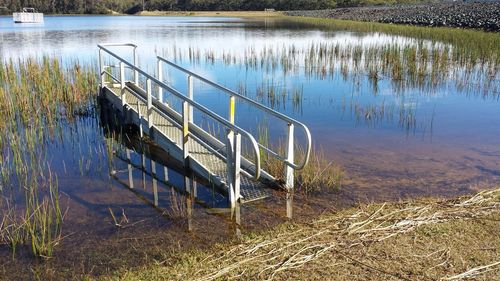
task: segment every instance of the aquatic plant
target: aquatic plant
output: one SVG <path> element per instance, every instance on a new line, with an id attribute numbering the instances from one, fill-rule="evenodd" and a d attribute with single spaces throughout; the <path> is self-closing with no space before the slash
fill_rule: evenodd
<path id="1" fill-rule="evenodd" d="M 95 107 L 97 83 L 97 75 L 92 66 L 83 67 L 76 61 L 63 66 L 58 58 L 44 57 L 40 59 L 30 58 L 0 62 L 0 96 L 5 102 L 0 105 L 0 115 L 5 121 L 0 128 L 0 173 L 2 185 L 3 204 L 0 208 L 6 214 L 2 219 L 0 230 L 0 242 L 10 245 L 14 257 L 18 247 L 30 245 L 33 255 L 49 259 L 62 236 L 62 225 L 64 217 L 60 202 L 57 175 L 51 171 L 51 165 L 45 148 L 48 141 L 54 138 L 62 138 L 63 131 L 60 126 L 73 121 L 75 117 L 91 114 Z M 16 201 L 16 194 L 24 193 L 24 200 Z"/>

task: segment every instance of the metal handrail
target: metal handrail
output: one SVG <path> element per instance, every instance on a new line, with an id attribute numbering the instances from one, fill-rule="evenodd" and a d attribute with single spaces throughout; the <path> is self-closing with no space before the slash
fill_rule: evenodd
<path id="1" fill-rule="evenodd" d="M 308 163 L 310 156 L 312 143 L 311 136 L 309 129 L 302 123 L 279 112 L 274 110 L 251 99 L 225 87 L 224 86 L 209 80 L 195 73 L 172 62 L 160 56 L 157 56 L 157 59 L 193 77 L 226 93 L 239 98 L 280 119 L 288 123 L 301 127 L 305 134 L 307 143 L 306 154 L 302 162 L 300 165 L 293 163 L 282 157 L 278 153 L 263 145 L 259 143 L 259 147 L 263 148 L 265 151 L 294 169 L 299 170 L 303 168 Z"/>
<path id="2" fill-rule="evenodd" d="M 191 106 L 196 108 L 233 131 L 245 136 L 252 144 L 255 160 L 255 173 L 252 177 L 256 180 L 260 178 L 261 170 L 261 166 L 259 146 L 254 137 L 249 133 L 223 118 L 202 105 L 190 99 L 181 93 L 150 75 L 133 64 L 125 60 L 107 48 L 105 46 L 130 46 L 136 48 L 136 45 L 131 43 L 125 44 L 110 43 L 106 44 L 98 44 L 99 49 L 104 51 L 118 60 L 125 65 L 129 66 L 135 73 L 139 73 L 165 90 L 186 102 Z M 157 107 L 159 110 L 164 110 L 158 107 Z M 136 54 L 133 55 L 136 59 Z"/>
<path id="3" fill-rule="evenodd" d="M 100 46 L 106 47 L 115 46 L 121 46 L 125 47 L 127 46 L 137 48 L 137 45 L 132 43 L 101 43 L 97 45 Z"/>

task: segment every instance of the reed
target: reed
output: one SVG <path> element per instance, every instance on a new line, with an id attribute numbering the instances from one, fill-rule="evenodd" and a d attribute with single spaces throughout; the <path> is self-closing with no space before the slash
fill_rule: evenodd
<path id="1" fill-rule="evenodd" d="M 477 90 L 477 80 L 470 76 L 461 76 L 465 72 L 470 72 L 483 78 L 490 77 L 497 77 L 500 52 L 498 48 L 494 48 L 486 54 L 478 54 L 464 47 L 462 41 L 454 40 L 444 43 L 436 37 L 430 42 L 425 38 L 416 36 L 407 41 L 393 41 L 378 45 L 362 45 L 358 42 L 348 43 L 313 42 L 303 45 L 296 45 L 296 43 L 267 45 L 257 49 L 251 46 L 239 53 L 224 50 L 202 49 L 198 47 L 189 47 L 193 52 L 206 54 L 197 58 L 189 57 L 189 61 L 194 64 L 204 63 L 208 64 L 235 65 L 245 69 L 264 73 L 268 76 L 280 72 L 285 78 L 294 75 L 302 75 L 307 78 L 324 79 L 333 79 L 337 73 L 341 74 L 345 80 L 351 79 L 356 80 L 360 75 L 367 77 L 371 83 L 377 83 L 382 79 L 391 79 L 395 81 L 394 85 L 400 90 L 412 89 L 416 87 L 423 89 L 434 89 L 450 81 L 454 82 L 457 88 L 463 84 L 469 85 L 474 83 Z M 478 40 L 484 37 L 489 39 L 478 44 L 484 47 L 493 41 L 500 41 L 497 35 L 483 32 L 473 32 Z M 491 86 L 490 79 L 479 79 L 481 88 L 489 90 Z M 181 50 L 164 49 L 164 55 L 179 54 Z M 271 103 L 276 103 L 272 92 L 268 92 Z M 459 31 L 454 30 L 457 35 L 463 32 L 467 35 L 469 31 Z M 181 56 L 177 56 L 177 60 L 186 60 Z M 265 81 L 263 81 L 261 88 L 265 88 Z M 261 98 L 265 94 L 256 96 Z M 267 92 L 263 90 L 258 92 Z"/>
<path id="2" fill-rule="evenodd" d="M 0 148 L 2 152 L 0 161 L 1 191 L 4 203 L 0 208 L 6 215 L 2 218 L 0 230 L 0 242 L 10 245 L 14 257 L 18 247 L 29 247 L 34 256 L 44 258 L 51 257 L 62 236 L 62 227 L 64 216 L 61 207 L 57 176 L 52 170 L 45 144 L 52 139 L 62 138 L 63 131 L 61 127 L 68 122 L 73 122 L 77 116 L 94 113 L 97 84 L 97 76 L 93 66 L 83 67 L 76 61 L 63 65 L 58 58 L 44 57 L 40 59 L 31 58 L 5 61 L 0 62 L 0 98 L 4 101 L 0 105 L 0 115 L 5 121 L 0 127 Z M 16 195 L 24 193 L 23 200 L 15 201 Z"/>
<path id="3" fill-rule="evenodd" d="M 344 175 L 343 169 L 340 165 L 328 160 L 323 150 L 313 147 L 311 153 L 309 163 L 301 170 L 295 171 L 295 191 L 307 194 L 321 191 L 336 190 L 341 188 Z M 284 163 L 274 157 L 269 156 L 261 149 L 261 160 L 263 163 L 262 167 L 279 181 L 284 183 Z M 285 149 L 285 144 L 281 141 L 275 144 L 269 143 L 269 128 L 264 124 L 259 124 L 258 137 L 259 143 L 269 147 L 280 155 L 284 155 Z M 295 159 L 304 159 L 306 152 L 304 148 L 300 146 L 296 146 L 295 151 Z"/>

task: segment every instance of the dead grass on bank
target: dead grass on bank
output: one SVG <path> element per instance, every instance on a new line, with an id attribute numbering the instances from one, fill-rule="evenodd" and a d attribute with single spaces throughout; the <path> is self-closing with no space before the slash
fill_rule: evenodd
<path id="1" fill-rule="evenodd" d="M 114 278 L 122 280 L 229 280 L 233 279 L 254 280 L 389 280 L 459 280 L 471 278 L 493 280 L 500 276 L 500 187 L 493 190 L 484 191 L 472 197 L 444 201 L 430 200 L 403 203 L 370 205 L 326 215 L 309 224 L 285 224 L 271 231 L 247 236 L 237 245 L 218 245 L 211 253 L 201 252 L 187 253 L 171 264 L 165 261 L 136 271 L 127 271 Z"/>

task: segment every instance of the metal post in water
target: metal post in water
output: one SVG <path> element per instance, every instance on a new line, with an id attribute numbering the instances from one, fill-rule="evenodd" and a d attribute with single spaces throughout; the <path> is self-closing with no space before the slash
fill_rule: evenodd
<path id="1" fill-rule="evenodd" d="M 146 156 L 144 154 L 144 150 L 143 150 L 141 155 L 142 163 L 141 162 L 142 170 L 141 168 L 142 174 L 142 181 L 143 189 L 146 190 Z M 141 142 L 141 147 L 142 145 L 142 140 Z"/>
<path id="2" fill-rule="evenodd" d="M 158 189 L 156 175 L 156 165 L 155 161 L 151 159 L 151 171 L 153 183 L 153 190 L 154 206 L 157 207 L 158 207 Z"/>
<path id="3" fill-rule="evenodd" d="M 169 181 L 169 172 L 167 167 L 165 165 L 164 168 L 164 181 L 167 182 Z"/>
<path id="4" fill-rule="evenodd" d="M 285 164 L 284 174 L 285 184 L 288 191 L 289 191 L 293 190 L 294 186 L 294 171 L 292 167 L 289 165 L 294 163 L 294 125 L 291 123 L 288 124 L 287 133 L 287 144 L 285 154 L 286 152 L 286 159 L 289 164 Z"/>
<path id="5" fill-rule="evenodd" d="M 152 105 L 152 91 L 151 80 L 148 78 L 146 82 L 147 101 L 147 113 L 148 127 L 149 131 L 153 126 L 154 125 L 153 123 L 152 112 L 153 114 Z"/>
<path id="6" fill-rule="evenodd" d="M 133 177 L 133 173 L 131 161 L 130 151 L 127 147 L 126 151 L 127 163 L 128 170 L 129 188 L 134 189 Z"/>

